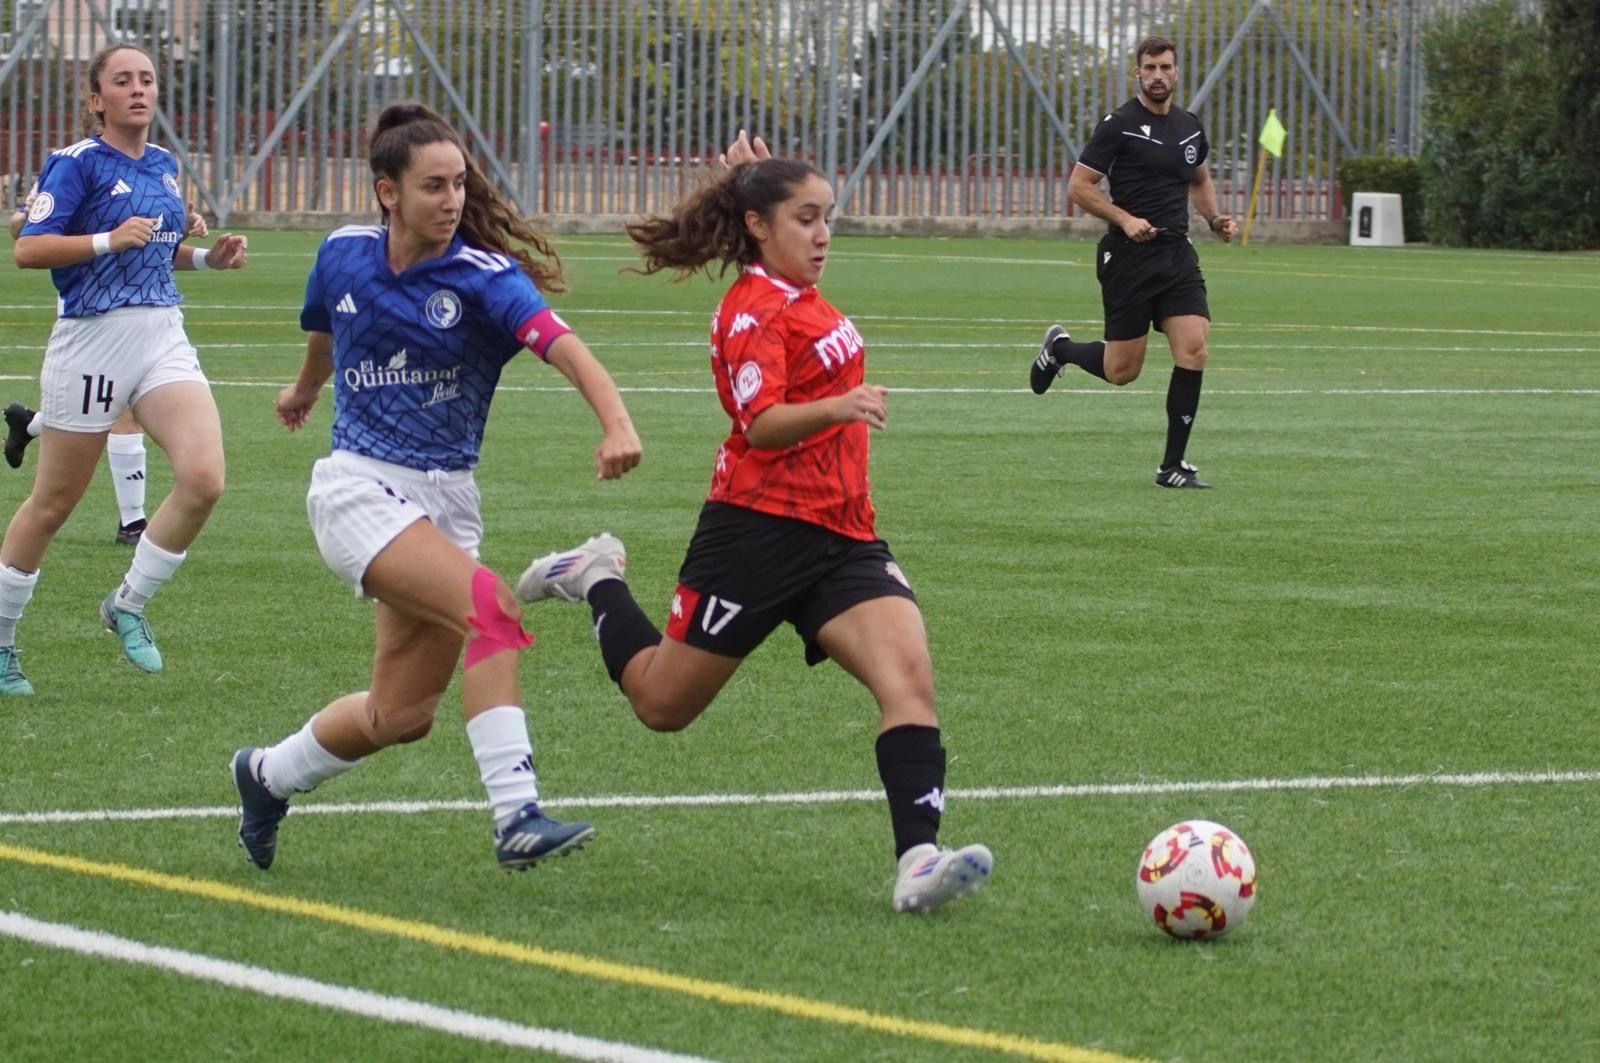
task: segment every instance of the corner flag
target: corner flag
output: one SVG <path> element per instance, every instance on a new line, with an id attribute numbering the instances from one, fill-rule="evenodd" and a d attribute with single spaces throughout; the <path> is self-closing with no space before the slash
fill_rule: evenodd
<path id="1" fill-rule="evenodd" d="M 1281 157 L 1287 136 L 1286 128 L 1279 119 L 1274 108 L 1269 108 L 1269 112 L 1259 136 L 1259 142 L 1264 149 L 1275 157 Z"/>

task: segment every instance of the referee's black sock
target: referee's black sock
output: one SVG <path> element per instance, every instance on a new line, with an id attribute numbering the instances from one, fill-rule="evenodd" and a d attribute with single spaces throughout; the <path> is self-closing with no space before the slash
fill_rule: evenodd
<path id="1" fill-rule="evenodd" d="M 635 601 L 626 583 L 619 579 L 607 579 L 597 583 L 590 589 L 587 599 L 593 614 L 596 634 L 605 666 L 609 675 L 619 686 L 624 668 L 642 650 L 660 644 L 662 636 Z"/>
<path id="2" fill-rule="evenodd" d="M 1166 400 L 1166 410 L 1168 418 L 1168 428 L 1165 453 L 1161 468 L 1169 468 L 1183 460 L 1194 419 L 1197 413 L 1203 376 L 1203 371 L 1174 366 Z"/>
<path id="3" fill-rule="evenodd" d="M 897 859 L 910 849 L 921 844 L 936 844 L 943 806 L 946 759 L 938 728 L 918 725 L 902 725 L 883 732 L 876 740 L 876 758 L 889 805 Z"/>
<path id="4" fill-rule="evenodd" d="M 1074 364 L 1102 380 L 1106 379 L 1104 366 L 1105 346 L 1104 340 L 1086 343 L 1074 342 L 1068 337 L 1064 336 L 1056 339 L 1051 346 L 1052 357 L 1060 364 Z"/>

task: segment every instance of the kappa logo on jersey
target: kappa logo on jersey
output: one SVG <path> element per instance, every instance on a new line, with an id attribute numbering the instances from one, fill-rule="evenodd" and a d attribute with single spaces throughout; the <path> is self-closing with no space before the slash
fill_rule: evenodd
<path id="1" fill-rule="evenodd" d="M 170 193 L 175 196 L 179 195 L 179 188 L 177 180 L 175 176 L 171 174 L 164 174 L 162 178 L 163 184 Z"/>
<path id="2" fill-rule="evenodd" d="M 462 315 L 461 301 L 455 293 L 447 289 L 442 289 L 429 296 L 424 309 L 425 315 L 432 324 L 441 329 L 453 328 L 461 319 Z"/>
<path id="3" fill-rule="evenodd" d="M 864 349 L 864 340 L 848 318 L 843 318 L 833 330 L 817 341 L 814 348 L 825 369 L 832 371 L 841 367 L 851 360 L 860 356 Z"/>
<path id="4" fill-rule="evenodd" d="M 341 298 L 336 305 L 336 311 L 340 313 L 349 314 L 353 315 L 358 313 L 358 308 L 353 298 L 353 294 L 347 291 Z"/>
<path id="5" fill-rule="evenodd" d="M 729 327 L 727 335 L 730 338 L 742 332 L 758 327 L 759 323 L 756 317 L 750 314 L 741 312 L 736 314 Z"/>
<path id="6" fill-rule="evenodd" d="M 125 180 L 119 178 L 109 192 L 109 196 L 113 198 L 118 196 L 127 194 L 131 192 L 131 187 L 127 184 Z"/>
<path id="7" fill-rule="evenodd" d="M 28 220 L 33 223 L 38 223 L 44 221 L 53 213 L 54 205 L 53 196 L 48 192 L 40 191 L 35 194 L 28 209 Z"/>
<path id="8" fill-rule="evenodd" d="M 764 379 L 759 365 L 753 362 L 747 362 L 739 368 L 734 381 L 734 388 L 735 396 L 741 405 L 747 404 L 759 394 Z"/>

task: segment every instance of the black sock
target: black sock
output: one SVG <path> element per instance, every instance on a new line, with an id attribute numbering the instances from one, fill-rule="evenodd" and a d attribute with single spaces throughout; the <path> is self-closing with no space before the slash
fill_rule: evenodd
<path id="1" fill-rule="evenodd" d="M 1074 364 L 1102 380 L 1106 379 L 1104 366 L 1105 344 L 1103 340 L 1086 343 L 1074 342 L 1067 337 L 1059 337 L 1052 343 L 1051 352 L 1057 362 L 1063 364 Z"/>
<path id="2" fill-rule="evenodd" d="M 1174 366 L 1166 400 L 1168 427 L 1165 454 L 1161 468 L 1170 468 L 1183 460 L 1193 422 L 1197 412 L 1200 396 L 1203 372 Z"/>
<path id="3" fill-rule="evenodd" d="M 589 591 L 588 600 L 594 617 L 596 633 L 605 666 L 612 680 L 620 685 L 623 670 L 631 659 L 644 649 L 660 644 L 662 636 L 635 601 L 626 583 L 619 579 L 607 579 L 595 584 Z"/>
<path id="4" fill-rule="evenodd" d="M 876 740 L 876 754 L 879 772 L 886 792 L 894 834 L 896 859 L 919 844 L 936 844 L 944 800 L 945 751 L 940 744 L 938 727 L 903 725 L 884 732 Z"/>

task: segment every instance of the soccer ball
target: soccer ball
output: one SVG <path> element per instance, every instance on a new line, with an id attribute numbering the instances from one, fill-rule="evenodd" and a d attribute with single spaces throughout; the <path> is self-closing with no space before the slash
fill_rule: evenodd
<path id="1" fill-rule="evenodd" d="M 1216 822 L 1194 819 L 1177 823 L 1158 834 L 1144 850 L 1135 874 L 1135 888 L 1145 912 L 1166 934 L 1183 939 L 1212 939 L 1236 929 L 1246 918 L 1255 900 L 1257 875 L 1254 857 L 1244 842 L 1232 831 Z"/>

